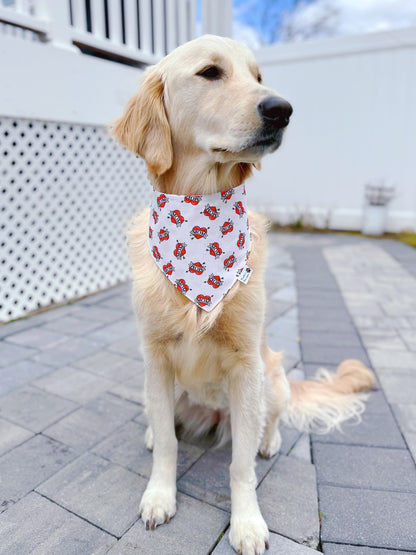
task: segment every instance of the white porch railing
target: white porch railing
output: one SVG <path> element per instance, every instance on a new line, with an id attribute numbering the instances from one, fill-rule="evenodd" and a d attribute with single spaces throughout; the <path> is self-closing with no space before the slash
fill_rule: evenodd
<path id="1" fill-rule="evenodd" d="M 31 31 L 39 35 L 41 40 L 62 48 L 73 49 L 79 47 L 92 53 L 109 55 L 113 58 L 141 63 L 153 63 L 181 44 L 197 37 L 197 25 L 205 33 L 209 33 L 231 36 L 232 24 L 232 0 L 201 0 L 201 21 L 199 26 L 197 20 L 197 0 L 4 0 L 0 2 L 0 22 Z"/>

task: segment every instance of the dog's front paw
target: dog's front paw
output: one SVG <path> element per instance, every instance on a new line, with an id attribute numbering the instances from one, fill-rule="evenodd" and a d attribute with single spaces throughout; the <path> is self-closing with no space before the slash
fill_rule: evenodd
<path id="1" fill-rule="evenodd" d="M 141 518 L 145 524 L 147 530 L 154 530 L 158 525 L 169 522 L 176 512 L 176 497 L 175 492 L 167 488 L 163 489 L 156 489 L 148 487 L 143 494 L 140 506 L 140 512 Z"/>
<path id="2" fill-rule="evenodd" d="M 269 532 L 266 524 L 259 511 L 257 515 L 249 517 L 231 517 L 231 527 L 229 537 L 231 545 L 238 554 L 243 555 L 262 555 L 265 550 L 269 548 Z"/>

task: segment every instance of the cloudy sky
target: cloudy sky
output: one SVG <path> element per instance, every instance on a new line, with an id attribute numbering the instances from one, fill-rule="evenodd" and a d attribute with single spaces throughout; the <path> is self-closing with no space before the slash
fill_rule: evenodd
<path id="1" fill-rule="evenodd" d="M 416 0 L 234 0 L 233 4 L 234 22 L 234 37 L 254 48 L 264 44 L 333 36 L 357 34 L 411 26 L 416 26 Z"/>

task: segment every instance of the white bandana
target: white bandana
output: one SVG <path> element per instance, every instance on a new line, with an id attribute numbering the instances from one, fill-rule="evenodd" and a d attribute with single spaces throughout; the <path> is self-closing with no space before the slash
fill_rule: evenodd
<path id="1" fill-rule="evenodd" d="M 173 285 L 190 300 L 206 311 L 212 310 L 225 296 L 242 272 L 250 252 L 250 235 L 246 203 L 246 193 L 244 184 L 232 189 L 208 195 L 173 195 L 154 191 L 151 201 L 149 227 L 149 249 L 156 263 Z"/>

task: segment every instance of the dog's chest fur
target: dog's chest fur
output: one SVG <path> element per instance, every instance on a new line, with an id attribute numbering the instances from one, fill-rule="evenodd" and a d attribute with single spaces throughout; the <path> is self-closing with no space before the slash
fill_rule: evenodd
<path id="1" fill-rule="evenodd" d="M 263 272 L 265 253 L 265 223 L 263 218 L 253 213 L 249 213 L 252 236 L 252 248 L 249 263 L 254 273 L 247 285 L 236 283 L 227 295 L 221 306 L 209 313 L 204 312 L 177 291 L 154 263 L 147 247 L 147 211 L 134 223 L 130 233 L 129 252 L 135 278 L 133 286 L 133 301 L 139 320 L 146 349 L 150 349 L 151 359 L 160 361 L 160 365 L 174 374 L 176 380 L 194 402 L 216 409 L 228 408 L 228 378 L 231 371 L 243 372 L 247 365 L 252 364 L 252 356 L 256 356 L 261 339 L 264 305 L 262 301 L 264 293 Z M 252 298 L 258 299 L 257 303 L 253 306 Z"/>

